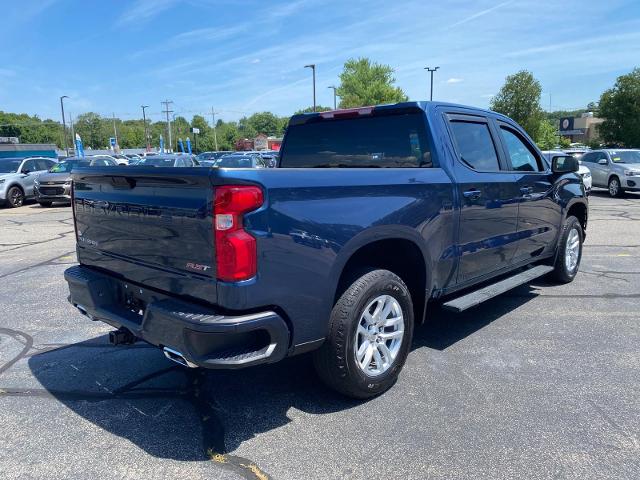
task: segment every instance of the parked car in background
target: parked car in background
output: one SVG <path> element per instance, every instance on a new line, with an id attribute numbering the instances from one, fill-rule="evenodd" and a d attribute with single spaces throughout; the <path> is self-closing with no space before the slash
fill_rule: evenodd
<path id="1" fill-rule="evenodd" d="M 271 166 L 269 161 L 256 154 L 229 154 L 231 155 L 226 155 L 216 161 L 215 167 L 224 168 L 270 168 Z"/>
<path id="2" fill-rule="evenodd" d="M 116 164 L 117 165 L 121 165 L 125 166 L 129 164 L 129 159 L 123 155 L 117 154 L 112 155 L 102 154 L 98 154 L 94 155 L 88 155 L 84 158 L 91 158 L 108 159 L 113 160 Z"/>
<path id="3" fill-rule="evenodd" d="M 6 205 L 10 207 L 18 207 L 23 205 L 24 201 L 35 196 L 34 187 L 36 181 L 39 176 L 47 172 L 50 168 L 56 164 L 56 160 L 45 157 L 30 157 L 26 158 L 4 158 L 0 159 L 0 204 Z"/>
<path id="4" fill-rule="evenodd" d="M 231 151 L 209 151 L 207 152 L 203 152 L 197 155 L 196 159 L 200 162 L 205 161 L 214 161 L 226 155 L 235 153 Z"/>
<path id="5" fill-rule="evenodd" d="M 41 174 L 36 180 L 34 186 L 34 191 L 36 199 L 41 206 L 46 207 L 50 207 L 53 202 L 70 203 L 71 199 L 71 171 L 76 167 L 118 166 L 115 160 L 106 156 L 91 156 L 89 157 L 70 157 L 63 161 L 52 166 L 49 171 Z"/>
<path id="6" fill-rule="evenodd" d="M 189 167 L 200 166 L 194 155 L 184 154 L 156 154 L 158 155 L 148 156 L 140 160 L 135 166 L 140 167 Z"/>
<path id="7" fill-rule="evenodd" d="M 588 168 L 591 172 L 593 180 L 593 186 L 598 187 L 607 188 L 611 197 L 618 197 L 623 195 L 625 191 L 640 191 L 640 150 L 636 149 L 604 149 L 586 152 L 581 158 L 582 164 Z"/>
<path id="8" fill-rule="evenodd" d="M 129 161 L 129 165 L 132 162 L 138 161 L 143 158 L 143 157 L 137 154 L 123 154 Z"/>
<path id="9" fill-rule="evenodd" d="M 582 165 L 580 159 L 583 156 L 570 150 L 551 150 L 549 151 L 544 151 L 542 152 L 549 165 L 551 165 L 553 157 L 557 156 L 570 155 L 578 160 L 579 164 L 579 168 L 577 173 L 579 174 L 582 180 L 585 190 L 586 194 L 589 195 L 591 191 L 592 187 L 592 176 L 590 170 L 586 166 Z"/>

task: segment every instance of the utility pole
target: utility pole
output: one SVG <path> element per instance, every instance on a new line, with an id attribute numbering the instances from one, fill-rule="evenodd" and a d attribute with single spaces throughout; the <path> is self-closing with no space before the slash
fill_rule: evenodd
<path id="1" fill-rule="evenodd" d="M 60 101 L 62 117 L 63 125 L 63 146 L 66 152 L 66 155 L 69 156 L 69 150 L 67 146 L 66 131 L 66 123 L 64 111 L 63 100 L 65 98 L 69 98 L 69 97 L 65 95 L 60 97 Z"/>
<path id="2" fill-rule="evenodd" d="M 425 71 L 426 70 L 430 72 L 431 81 L 430 85 L 430 99 L 432 102 L 433 98 L 433 80 L 434 72 L 438 70 L 441 67 L 437 66 L 434 68 L 425 67 Z"/>
<path id="3" fill-rule="evenodd" d="M 308 64 L 310 65 L 305 65 L 304 69 L 305 68 L 310 68 L 312 69 L 313 79 L 313 112 L 316 112 L 316 65 L 314 64 Z"/>
<path id="4" fill-rule="evenodd" d="M 150 150 L 150 145 L 148 132 L 147 127 L 145 111 L 145 109 L 149 107 L 146 105 L 141 105 L 143 115 L 144 133 L 145 139 L 146 151 L 149 152 Z"/>
<path id="5" fill-rule="evenodd" d="M 214 140 L 215 150 L 218 151 L 218 146 L 216 129 L 215 118 L 215 112 L 213 107 L 211 107 L 212 125 L 213 126 Z"/>
<path id="6" fill-rule="evenodd" d="M 75 134 L 73 118 L 70 112 L 69 114 L 69 122 L 71 130 L 71 134 L 72 142 L 75 146 Z M 79 152 L 76 152 L 76 157 L 78 153 Z M 75 152 L 75 147 L 74 150 Z"/>
<path id="7" fill-rule="evenodd" d="M 160 103 L 166 107 L 164 111 L 162 112 L 166 114 L 166 119 L 168 135 L 169 143 L 169 148 L 172 149 L 172 138 L 171 125 L 169 115 L 171 113 L 173 113 L 173 110 L 169 110 L 169 105 L 174 103 L 172 102 L 174 101 L 165 100 L 165 101 Z"/>
<path id="8" fill-rule="evenodd" d="M 333 89 L 334 106 L 334 110 L 338 109 L 337 108 L 337 103 L 336 98 L 337 96 L 336 91 L 337 87 L 333 86 L 330 86 L 327 88 L 332 89 Z"/>
<path id="9" fill-rule="evenodd" d="M 114 150 L 115 152 L 117 147 L 118 149 L 118 139 L 117 135 L 116 122 L 115 113 L 112 113 L 113 123 L 114 133 L 115 143 Z"/>

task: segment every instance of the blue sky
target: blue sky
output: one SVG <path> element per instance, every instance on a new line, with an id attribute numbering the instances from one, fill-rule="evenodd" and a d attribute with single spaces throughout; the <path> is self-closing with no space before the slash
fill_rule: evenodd
<path id="1" fill-rule="evenodd" d="M 440 65 L 434 84 L 434 99 L 485 107 L 509 74 L 521 69 L 530 69 L 543 85 L 543 106 L 548 109 L 550 93 L 552 109 L 583 107 L 614 83 L 616 77 L 640 65 L 640 0 L 533 0 L 489 1 L 375 0 L 359 1 L 307 0 L 279 1 L 229 0 L 138 0 L 128 1 L 24 0 L 20 2 L 2 2 L 3 18 L 0 34 L 3 61 L 0 67 L 0 110 L 27 113 L 57 119 L 59 115 L 59 95 L 68 95 L 67 110 L 74 114 L 90 111 L 127 118 L 140 118 L 140 104 L 148 104 L 151 118 L 159 121 L 162 99 L 173 99 L 176 113 L 188 117 L 215 109 L 219 117 L 229 121 L 265 109 L 284 116 L 311 104 L 311 72 L 302 66 L 317 63 L 318 104 L 332 105 L 332 91 L 326 87 L 336 83 L 344 61 L 351 57 L 366 56 L 395 68 L 397 83 L 414 101 L 428 97 L 429 79 L 422 67 Z"/>

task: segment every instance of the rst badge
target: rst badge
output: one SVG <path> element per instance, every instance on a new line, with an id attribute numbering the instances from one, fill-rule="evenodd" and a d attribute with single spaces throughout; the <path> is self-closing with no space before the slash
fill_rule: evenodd
<path id="1" fill-rule="evenodd" d="M 210 269 L 211 269 L 211 266 L 189 262 L 185 265 L 187 269 L 201 272 L 205 272 Z"/>

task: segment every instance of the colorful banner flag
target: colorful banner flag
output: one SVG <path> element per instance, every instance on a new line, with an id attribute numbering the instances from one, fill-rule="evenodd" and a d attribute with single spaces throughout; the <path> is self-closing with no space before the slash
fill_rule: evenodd
<path id="1" fill-rule="evenodd" d="M 187 149 L 189 154 L 192 154 L 192 149 L 191 142 L 189 137 L 186 138 Z"/>
<path id="2" fill-rule="evenodd" d="M 76 155 L 81 157 L 84 158 L 85 156 L 83 146 L 83 144 L 80 136 L 77 132 L 75 135 L 76 153 Z"/>
<path id="3" fill-rule="evenodd" d="M 178 142 L 179 148 L 181 153 L 185 153 L 183 142 L 181 138 L 179 138 Z"/>
<path id="4" fill-rule="evenodd" d="M 159 145 L 160 153 L 164 153 L 164 140 L 162 135 L 160 135 L 159 138 Z"/>

